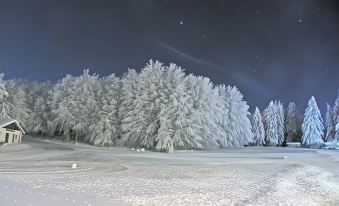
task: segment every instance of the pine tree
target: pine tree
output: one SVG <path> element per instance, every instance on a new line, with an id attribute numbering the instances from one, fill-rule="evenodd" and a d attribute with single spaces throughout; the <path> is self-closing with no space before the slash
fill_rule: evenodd
<path id="1" fill-rule="evenodd" d="M 130 72 L 122 79 L 122 100 L 119 115 L 121 119 L 122 137 L 119 143 L 123 145 L 145 147 L 159 151 L 166 151 L 170 152 L 176 149 L 204 149 L 212 146 L 216 146 L 216 140 L 222 133 L 221 128 L 216 124 L 218 115 L 215 115 L 221 113 L 220 104 L 221 100 L 218 94 L 218 90 L 214 88 L 209 79 L 190 75 L 186 77 L 182 69 L 174 64 L 166 66 L 159 62 L 151 62 L 143 69 L 139 75 L 134 75 L 134 72 Z"/>
<path id="2" fill-rule="evenodd" d="M 118 129 L 119 124 L 118 117 L 118 109 L 120 101 L 120 80 L 114 74 L 103 78 L 101 82 L 103 91 L 100 97 L 100 105 L 101 105 L 99 113 L 100 117 L 99 121 L 94 123 L 95 124 L 90 125 L 89 129 L 90 131 L 88 137 L 88 141 L 93 144 L 99 146 L 112 146 L 116 145 L 116 142 L 119 136 Z"/>
<path id="3" fill-rule="evenodd" d="M 297 112 L 295 103 L 291 102 L 290 102 L 288 106 L 288 110 L 286 120 L 286 130 L 285 130 L 287 135 L 288 141 L 293 141 L 294 137 L 297 133 L 298 128 L 297 119 Z"/>
<path id="4" fill-rule="evenodd" d="M 224 119 L 225 123 L 222 125 L 226 135 L 222 142 L 221 147 L 227 147 L 231 146 L 234 147 L 238 147 L 248 145 L 253 142 L 254 143 L 251 123 L 249 119 L 250 112 L 248 111 L 249 107 L 243 99 L 243 95 L 239 92 L 237 88 L 229 86 L 225 87 L 223 85 L 219 87 L 220 95 L 223 97 L 225 109 L 225 112 L 223 112 L 225 120 Z"/>
<path id="5" fill-rule="evenodd" d="M 25 88 L 24 90 L 26 94 L 26 103 L 29 111 L 29 116 L 26 122 L 27 127 L 26 128 L 27 132 L 31 134 L 38 135 L 36 134 L 46 135 L 49 133 L 51 124 L 50 119 L 50 109 L 48 104 L 49 98 L 49 94 L 53 86 L 49 83 L 40 83 L 34 82 L 32 83 L 25 83 Z"/>
<path id="6" fill-rule="evenodd" d="M 161 99 L 162 94 L 163 90 L 162 87 L 163 75 L 164 71 L 163 64 L 157 61 L 156 62 L 150 61 L 137 77 L 136 80 L 136 91 L 133 91 L 135 98 L 129 106 L 131 110 L 125 114 L 125 116 L 121 117 L 122 127 L 123 132 L 120 139 L 119 144 L 123 145 L 132 146 L 137 146 L 149 148 L 154 149 L 157 131 L 159 127 L 159 121 L 157 117 L 160 111 Z M 127 103 L 123 99 L 122 106 L 123 106 Z M 125 84 L 123 88 L 126 86 Z"/>
<path id="7" fill-rule="evenodd" d="M 119 132 L 120 138 L 118 141 L 118 145 L 136 146 L 137 140 L 132 138 L 133 130 L 135 128 L 131 127 L 131 126 L 135 118 L 136 113 L 134 112 L 137 95 L 137 88 L 138 86 L 137 81 L 138 73 L 133 69 L 129 69 L 127 73 L 122 77 L 121 82 L 121 101 L 118 114 L 119 122 L 120 123 L 119 128 Z"/>
<path id="8" fill-rule="evenodd" d="M 256 107 L 253 117 L 252 122 L 252 129 L 254 137 L 254 141 L 256 145 L 260 146 L 265 145 L 265 132 L 263 122 L 262 124 L 262 119 L 261 114 L 258 108 Z"/>
<path id="9" fill-rule="evenodd" d="M 339 89 L 338 91 L 338 95 L 336 99 L 333 107 L 333 112 L 332 110 L 334 125 L 337 125 L 339 122 Z M 339 141 L 339 130 L 337 130 L 335 131 L 335 135 L 334 139 L 335 141 Z"/>
<path id="10" fill-rule="evenodd" d="M 188 99 L 190 98 L 187 93 L 185 74 L 181 68 L 174 64 L 170 64 L 166 69 L 164 75 L 164 91 L 161 103 L 161 109 L 158 116 L 159 120 L 159 128 L 156 140 L 156 144 L 155 148 L 160 151 L 163 150 L 171 152 L 176 148 L 195 149 L 200 149 L 204 148 L 204 141 L 200 134 L 195 132 L 199 130 L 199 128 L 190 114 L 193 108 L 193 103 Z"/>
<path id="11" fill-rule="evenodd" d="M 191 108 L 186 112 L 188 117 L 192 122 L 192 127 L 189 132 L 191 133 L 191 138 L 193 138 L 196 134 L 196 138 L 202 143 L 201 148 L 208 148 L 217 146 L 217 143 L 220 143 L 220 140 L 225 134 L 222 127 L 219 124 L 222 120 L 223 109 L 224 103 L 218 92 L 218 88 L 215 88 L 209 78 L 199 76 L 197 77 L 193 75 L 188 75 L 186 79 L 187 81 L 187 95 L 189 96 L 188 100 L 187 100 Z"/>
<path id="12" fill-rule="evenodd" d="M 326 124 L 326 130 L 325 141 L 333 141 L 335 136 L 335 121 L 333 116 L 333 112 L 332 109 L 329 104 L 327 104 L 326 121 L 325 126 Z"/>
<path id="13" fill-rule="evenodd" d="M 88 136 L 90 132 L 89 127 L 96 123 L 100 120 L 99 112 L 101 107 L 100 100 L 102 97 L 102 86 L 100 83 L 99 77 L 95 74 L 91 75 L 89 69 L 85 69 L 83 74 L 76 79 L 73 90 L 70 94 L 69 98 L 69 102 L 67 106 L 70 112 L 74 118 L 73 121 L 74 125 L 71 129 L 72 135 L 76 143 L 79 138 L 84 140 L 88 140 L 89 138 Z"/>
<path id="14" fill-rule="evenodd" d="M 14 80 L 10 80 L 5 82 L 4 83 L 2 79 L 4 74 L 0 75 L 0 87 L 1 93 L 0 97 L 1 109 L 1 115 L 7 118 L 9 118 L 17 120 L 24 129 L 26 128 L 26 124 L 25 123 L 28 117 L 28 111 L 25 99 L 25 93 L 22 87 L 18 82 Z"/>
<path id="15" fill-rule="evenodd" d="M 305 113 L 304 121 L 302 125 L 303 134 L 302 143 L 303 145 L 311 147 L 320 147 L 323 142 L 322 136 L 324 135 L 323 129 L 324 131 L 323 121 L 321 117 L 321 114 L 318 108 L 315 98 L 312 96 L 308 102 L 308 107 L 306 108 Z"/>
<path id="16" fill-rule="evenodd" d="M 275 103 L 272 100 L 264 111 L 264 124 L 266 133 L 265 135 L 265 139 L 266 145 L 272 146 L 277 145 L 278 145 L 279 141 L 278 124 L 278 116 Z"/>
<path id="17" fill-rule="evenodd" d="M 284 141 L 284 137 L 285 135 L 284 130 L 285 132 L 284 125 L 284 111 L 283 104 L 279 101 L 278 100 L 275 104 L 275 108 L 277 115 L 277 123 L 278 129 L 277 127 L 278 135 L 278 145 L 282 145 Z"/>
<path id="18" fill-rule="evenodd" d="M 4 98 L 6 98 L 8 95 L 8 93 L 5 86 L 5 81 L 3 79 L 5 75 L 6 74 L 0 73 L 0 102 L 3 102 Z"/>
<path id="19" fill-rule="evenodd" d="M 99 114 L 101 105 L 99 101 L 101 99 L 102 89 L 97 75 L 91 75 L 88 70 L 84 70 L 84 74 L 78 77 L 67 76 L 55 87 L 51 105 L 54 110 L 52 111 L 55 117 L 54 122 L 54 128 L 56 128 L 59 133 L 66 137 L 67 141 L 73 137 L 76 143 L 79 137 L 84 140 L 88 140 L 89 129 L 91 125 L 98 122 L 100 118 Z"/>
<path id="20" fill-rule="evenodd" d="M 69 110 L 70 110 L 67 105 L 69 104 L 69 97 L 73 90 L 76 78 L 71 75 L 67 75 L 63 79 L 56 84 L 53 89 L 50 93 L 50 97 L 51 99 L 48 103 L 51 110 L 51 122 L 52 122 L 50 131 L 48 132 L 50 136 L 59 135 L 66 136 L 67 142 L 69 139 L 69 134 L 71 129 L 74 125 L 73 120 L 75 118 Z"/>

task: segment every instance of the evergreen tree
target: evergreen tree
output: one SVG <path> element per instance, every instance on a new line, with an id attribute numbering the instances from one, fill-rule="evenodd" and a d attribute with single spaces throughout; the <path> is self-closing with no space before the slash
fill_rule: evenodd
<path id="1" fill-rule="evenodd" d="M 335 122 L 332 109 L 331 108 L 329 104 L 327 104 L 326 120 L 325 124 L 326 126 L 326 130 L 325 141 L 333 141 L 335 136 Z"/>
<path id="2" fill-rule="evenodd" d="M 115 145 L 119 135 L 118 130 L 119 123 L 118 118 L 118 109 L 120 101 L 120 80 L 113 74 L 103 78 L 101 82 L 103 91 L 100 97 L 100 106 L 101 104 L 99 115 L 100 117 L 98 122 L 93 122 L 95 123 L 89 126 L 90 131 L 88 137 L 88 141 L 93 144 L 99 146 L 111 146 Z"/>
<path id="3" fill-rule="evenodd" d="M 54 123 L 55 128 L 66 137 L 67 141 L 72 137 L 76 141 L 80 138 L 88 140 L 89 129 L 91 125 L 98 122 L 100 118 L 99 114 L 101 105 L 99 101 L 102 94 L 102 89 L 97 75 L 91 75 L 88 70 L 84 70 L 84 74 L 78 77 L 66 76 L 55 88 L 51 106 L 56 108 L 52 111 L 55 116 Z"/>
<path id="4" fill-rule="evenodd" d="M 338 91 L 338 95 L 336 99 L 333 107 L 333 112 L 332 110 L 334 125 L 337 125 L 339 122 L 339 89 Z M 336 129 L 334 140 L 339 141 L 339 131 L 337 130 Z"/>
<path id="5" fill-rule="evenodd" d="M 28 117 L 28 111 L 26 103 L 25 98 L 26 97 L 23 89 L 15 80 L 10 80 L 5 82 L 1 79 L 5 76 L 2 74 L 0 74 L 0 87 L 1 93 L 0 91 L 1 114 L 3 117 L 10 118 L 17 120 L 24 129 L 26 128 L 26 124 L 25 124 Z"/>
<path id="6" fill-rule="evenodd" d="M 120 93 L 121 97 L 121 100 L 118 113 L 119 129 L 119 138 L 124 137 L 121 139 L 119 139 L 118 144 L 125 145 L 130 145 L 133 143 L 128 142 L 132 140 L 128 135 L 125 134 L 129 134 L 133 128 L 129 127 L 132 122 L 134 118 L 132 114 L 134 110 L 134 104 L 136 99 L 137 89 L 137 77 L 138 75 L 136 71 L 132 69 L 129 69 L 127 73 L 122 77 L 121 82 L 121 89 Z"/>
<path id="7" fill-rule="evenodd" d="M 303 124 L 302 125 L 303 134 L 302 143 L 303 145 L 311 147 L 320 147 L 322 143 L 323 145 L 323 141 L 322 137 L 324 133 L 323 130 L 324 130 L 323 121 L 321 117 L 321 114 L 318 108 L 315 98 L 312 96 L 308 102 L 308 106 L 305 111 L 305 115 Z"/>
<path id="8" fill-rule="evenodd" d="M 50 93 L 50 98 L 52 99 L 48 102 L 51 110 L 51 122 L 52 120 L 51 128 L 49 132 L 50 136 L 59 135 L 66 136 L 66 139 L 69 140 L 69 134 L 71 129 L 74 125 L 73 119 L 75 119 L 72 114 L 69 110 L 68 105 L 70 100 L 69 97 L 73 90 L 76 78 L 71 75 L 67 75 L 63 79 L 56 84 L 53 89 Z"/>
<path id="9" fill-rule="evenodd" d="M 175 64 L 171 64 L 166 69 L 164 75 L 164 91 L 161 103 L 161 109 L 158 116 L 159 120 L 159 128 L 156 141 L 156 150 L 172 151 L 176 148 L 197 149 L 207 148 L 206 141 L 209 136 L 206 132 L 206 136 L 202 136 L 201 129 L 205 126 L 198 124 L 201 122 L 194 118 L 198 116 L 196 116 L 200 111 L 193 108 L 193 101 L 187 90 L 187 79 L 182 69 Z"/>
<path id="10" fill-rule="evenodd" d="M 5 86 L 5 81 L 3 79 L 5 75 L 2 73 L 0 73 L 0 102 L 2 103 L 5 97 L 6 98 L 8 95 L 8 93 Z"/>
<path id="11" fill-rule="evenodd" d="M 279 140 L 278 121 L 278 116 L 276 106 L 274 102 L 272 101 L 271 101 L 268 106 L 264 111 L 263 117 L 264 115 L 264 124 L 266 133 L 265 135 L 265 139 L 266 145 L 272 146 L 277 145 L 279 144 Z"/>
<path id="12" fill-rule="evenodd" d="M 219 94 L 218 88 L 215 88 L 209 78 L 201 77 L 202 76 L 197 77 L 193 75 L 189 75 L 187 78 L 187 91 L 189 98 L 187 100 L 191 108 L 187 111 L 189 119 L 193 122 L 194 128 L 192 128 L 190 132 L 192 137 L 196 134 L 198 138 L 203 143 L 201 148 L 208 148 L 217 146 L 218 142 L 220 146 L 221 139 L 225 136 L 223 128 L 219 124 L 222 120 L 223 109 L 224 103 L 222 99 Z"/>
<path id="13" fill-rule="evenodd" d="M 288 110 L 286 120 L 286 130 L 285 130 L 287 135 L 288 141 L 293 141 L 294 138 L 297 134 L 298 127 L 297 118 L 297 113 L 296 106 L 294 102 L 290 102 L 288 106 Z"/>
<path id="14" fill-rule="evenodd" d="M 157 131 L 159 127 L 159 121 L 157 117 L 160 111 L 161 99 L 162 94 L 163 90 L 162 88 L 163 82 L 163 64 L 157 61 L 156 62 L 150 61 L 137 77 L 136 82 L 135 100 L 130 105 L 131 110 L 122 117 L 122 128 L 123 132 L 120 140 L 120 144 L 130 146 L 139 146 L 153 149 L 155 147 L 155 143 Z M 121 104 L 124 105 L 125 103 Z"/>
<path id="15" fill-rule="evenodd" d="M 124 145 L 145 147 L 161 151 L 172 151 L 177 148 L 194 149 L 203 149 L 216 145 L 216 140 L 222 133 L 221 128 L 216 124 L 218 115 L 214 114 L 220 114 L 220 98 L 217 91 L 207 78 L 196 77 L 192 75 L 186 77 L 182 69 L 174 64 L 165 66 L 159 62 L 151 62 L 143 69 L 139 75 L 135 75 L 131 71 L 122 79 L 122 100 L 120 113 L 122 133 L 122 137 L 119 143 Z"/>
<path id="16" fill-rule="evenodd" d="M 250 112 L 248 111 L 249 107 L 243 99 L 243 95 L 239 92 L 237 88 L 229 86 L 225 87 L 223 85 L 219 87 L 220 93 L 224 101 L 225 111 L 223 112 L 225 120 L 225 124 L 223 126 L 226 135 L 224 140 L 222 142 L 221 146 L 226 147 L 230 146 L 237 147 L 241 146 L 248 145 L 253 142 L 254 143 L 251 123 L 249 119 Z"/>
<path id="17" fill-rule="evenodd" d="M 279 101 L 278 100 L 275 104 L 275 108 L 277 115 L 277 123 L 278 129 L 277 127 L 278 135 L 278 145 L 282 145 L 284 141 L 284 130 L 285 132 L 284 125 L 284 111 L 283 104 Z"/>
<path id="18" fill-rule="evenodd" d="M 29 111 L 29 116 L 27 120 L 27 125 L 26 129 L 28 133 L 38 135 L 36 134 L 46 135 L 49 133 L 51 124 L 50 119 L 51 119 L 50 114 L 50 109 L 48 104 L 49 98 L 49 94 L 53 86 L 49 83 L 40 83 L 34 82 L 32 83 L 25 83 L 25 87 L 24 90 L 26 94 L 26 103 Z"/>
<path id="19" fill-rule="evenodd" d="M 258 108 L 256 107 L 252 120 L 252 129 L 254 137 L 254 142 L 259 146 L 265 145 L 265 133 L 264 126 L 262 120 L 261 114 Z"/>

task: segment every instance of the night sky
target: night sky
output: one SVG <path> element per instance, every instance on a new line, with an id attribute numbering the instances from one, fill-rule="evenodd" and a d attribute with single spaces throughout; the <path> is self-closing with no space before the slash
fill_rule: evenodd
<path id="1" fill-rule="evenodd" d="M 176 63 L 184 68 L 186 72 L 209 77 L 215 83 L 229 84 L 238 86 L 252 110 L 258 105 L 261 110 L 272 99 L 280 99 L 286 104 L 290 101 L 296 102 L 299 112 L 303 113 L 308 99 L 312 94 L 317 98 L 319 107 L 324 111 L 326 101 L 333 104 L 339 85 L 339 3 L 335 1 L 322 1 L 304 0 L 281 1 L 275 0 L 268 1 L 196 0 L 134 0 L 110 1 L 88 0 L 26 1 L 0 0 L 0 70 L 5 73 L 7 78 L 21 78 L 40 81 L 49 80 L 54 82 L 64 77 L 66 73 L 77 75 L 81 74 L 83 69 L 88 68 L 100 75 L 114 73 L 120 76 L 130 67 L 138 70 L 146 64 L 149 59 L 159 60 L 165 63 Z"/>

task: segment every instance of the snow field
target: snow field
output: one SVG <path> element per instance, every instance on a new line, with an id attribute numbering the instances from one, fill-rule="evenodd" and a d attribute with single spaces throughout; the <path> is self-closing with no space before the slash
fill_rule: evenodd
<path id="1" fill-rule="evenodd" d="M 4 149 L 0 148 L 0 154 L 4 159 L 0 160 L 0 169 L 7 167 L 14 168 L 22 158 L 27 165 L 32 164 L 31 171 L 37 170 L 37 174 L 20 172 L 18 167 L 12 174 L 0 173 L 0 184 L 9 187 L 0 189 L 1 193 L 5 198 L 0 201 L 1 205 L 24 205 L 28 203 L 37 206 L 42 203 L 51 205 L 49 201 L 57 197 L 59 205 L 81 205 L 85 202 L 95 205 L 162 205 L 166 206 L 179 205 L 187 206 L 196 205 L 235 205 L 239 206 L 282 205 L 339 205 L 339 181 L 337 176 L 339 172 L 339 166 L 334 160 L 339 156 L 337 152 L 304 149 L 253 147 L 238 149 L 207 151 L 180 151 L 172 153 L 137 152 L 126 149 L 113 150 L 108 148 L 85 147 L 36 141 L 32 140 L 26 144 L 18 146 L 16 155 L 15 145 L 10 145 Z M 70 162 L 76 162 L 78 167 L 91 168 L 91 170 L 62 173 L 39 173 L 43 168 L 47 169 L 53 164 L 66 164 L 71 172 Z M 25 196 L 26 190 L 33 195 Z M 22 202 L 14 204 L 14 200 Z"/>

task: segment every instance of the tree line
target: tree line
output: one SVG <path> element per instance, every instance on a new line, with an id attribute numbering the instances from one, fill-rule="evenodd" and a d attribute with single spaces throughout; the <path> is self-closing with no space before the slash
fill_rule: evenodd
<path id="1" fill-rule="evenodd" d="M 4 75 L 0 74 L 0 99 L 2 116 L 17 119 L 29 134 L 48 136 L 63 139 L 67 141 L 80 141 L 99 146 L 116 146 L 143 147 L 154 150 L 170 152 L 176 149 L 202 149 L 236 147 L 251 145 L 259 145 L 272 146 L 283 145 L 288 141 L 293 141 L 302 139 L 302 143 L 307 146 L 319 146 L 325 141 L 330 141 L 338 138 L 339 134 L 339 100 L 337 99 L 333 108 L 328 107 L 325 131 L 321 115 L 313 96 L 309 101 L 302 124 L 298 116 L 294 102 L 289 104 L 286 116 L 283 105 L 280 101 L 271 101 L 261 115 L 258 107 L 251 116 L 248 104 L 243 100 L 243 96 L 235 86 L 215 85 L 208 78 L 191 74 L 186 75 L 182 68 L 174 64 L 165 65 L 158 61 L 150 61 L 140 72 L 130 69 L 120 78 L 113 74 L 101 77 L 86 70 L 79 76 L 67 75 L 56 84 L 45 82 L 41 83 L 22 80 L 4 80 Z"/>

